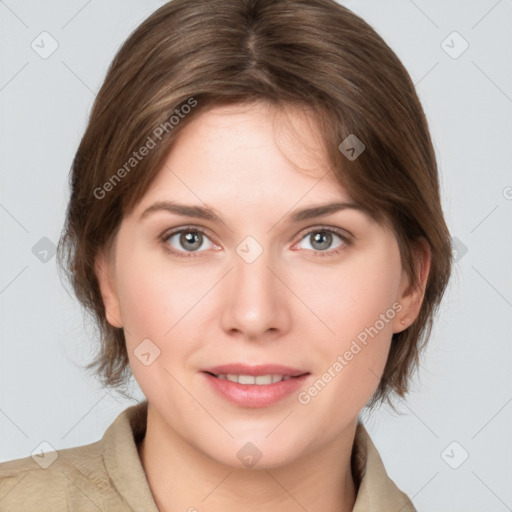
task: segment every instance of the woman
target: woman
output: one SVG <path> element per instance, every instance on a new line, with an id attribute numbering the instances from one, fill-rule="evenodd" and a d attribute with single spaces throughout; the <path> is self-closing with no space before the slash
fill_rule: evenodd
<path id="1" fill-rule="evenodd" d="M 451 245 L 441 207 L 436 162 L 426 120 L 412 82 L 398 58 L 368 24 L 332 0 L 173 0 L 156 11 L 130 36 L 116 56 L 97 97 L 71 172 L 71 196 L 58 253 L 79 300 L 98 322 L 102 347 L 91 365 L 106 386 L 121 388 L 132 372 L 147 400 L 124 411 L 96 443 L 0 464 L 0 504 L 8 510 L 74 510 L 215 511 L 243 510 L 415 511 L 411 501 L 390 478 L 358 414 L 406 392 L 451 273 Z"/>

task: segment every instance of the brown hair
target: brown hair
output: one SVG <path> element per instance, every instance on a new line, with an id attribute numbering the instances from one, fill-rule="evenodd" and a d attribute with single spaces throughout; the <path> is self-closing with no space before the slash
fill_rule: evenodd
<path id="1" fill-rule="evenodd" d="M 70 176 L 71 195 L 58 251 L 58 261 L 72 285 L 78 299 L 95 320 L 102 341 L 95 359 L 89 364 L 107 387 L 120 388 L 130 375 L 123 329 L 108 324 L 94 266 L 96 254 L 111 245 L 124 216 L 134 208 L 159 172 L 177 134 L 190 121 L 213 106 L 240 103 L 263 102 L 280 110 L 293 105 L 305 106 L 314 113 L 335 176 L 354 200 L 366 206 L 379 223 L 390 223 L 396 235 L 404 268 L 416 283 L 414 248 L 418 239 L 425 239 L 431 251 L 431 265 L 421 309 L 414 323 L 402 332 L 395 333 L 382 379 L 368 406 L 390 399 L 392 391 L 402 398 L 408 390 L 410 377 L 419 363 L 419 355 L 431 333 L 433 318 L 448 283 L 452 262 L 451 244 L 440 201 L 437 166 L 427 122 L 413 84 L 403 64 L 373 28 L 349 10 L 332 0 L 173 0 L 157 10 L 133 32 L 116 54 L 93 106 L 89 122 L 74 159 Z M 365 150 L 355 159 L 347 158 L 338 147 L 352 133 L 365 144 Z"/>

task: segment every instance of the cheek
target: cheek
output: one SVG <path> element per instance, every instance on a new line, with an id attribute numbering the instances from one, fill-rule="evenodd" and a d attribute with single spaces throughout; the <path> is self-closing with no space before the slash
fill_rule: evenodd
<path id="1" fill-rule="evenodd" d="M 317 314 L 319 326 L 325 334 L 330 346 L 341 348 L 346 341 L 357 336 L 361 331 L 372 326 L 388 311 L 387 317 L 392 317 L 396 313 L 392 306 L 396 300 L 400 283 L 401 267 L 398 249 L 392 243 L 377 250 L 369 250 L 365 253 L 360 253 L 349 258 L 337 267 L 325 268 L 319 266 L 316 272 L 303 273 L 294 277 L 299 296 L 303 297 L 312 312 Z M 380 328 L 388 333 L 392 332 L 391 322 L 385 322 L 384 327 L 379 323 Z"/>
<path id="2" fill-rule="evenodd" d="M 302 290 L 304 300 L 319 317 L 321 322 L 311 315 L 311 321 L 318 324 L 319 334 L 315 348 L 319 364 L 316 369 L 320 379 L 316 388 L 321 389 L 324 384 L 327 389 L 320 399 L 327 404 L 341 400 L 346 406 L 343 410 L 364 406 L 376 389 L 387 360 L 393 332 L 393 321 L 400 307 L 396 301 L 401 272 L 398 248 L 391 243 L 381 245 L 382 249 L 369 251 L 345 262 L 338 269 L 322 270 L 323 274 L 308 278 Z"/>
<path id="3" fill-rule="evenodd" d="M 199 277 L 194 273 L 181 270 L 170 264 L 164 251 L 149 251 L 125 244 L 118 249 L 120 255 L 117 269 L 118 295 L 123 322 L 130 338 L 148 338 L 158 340 L 162 340 L 186 312 L 191 309 L 198 298 L 200 292 L 204 293 L 199 285 Z"/>
<path id="4" fill-rule="evenodd" d="M 148 259 L 148 253 L 134 249 L 123 258 L 119 258 L 117 269 L 118 295 L 130 365 L 135 378 L 145 395 L 157 400 L 159 395 L 174 385 L 169 373 L 175 374 L 175 368 L 185 365 L 189 353 L 195 349 L 190 340 L 190 331 L 187 331 L 187 314 L 198 300 L 198 290 L 186 272 L 171 271 L 170 266 L 165 264 L 165 257 Z M 193 277 L 194 281 L 199 278 Z"/>
<path id="5" fill-rule="evenodd" d="M 192 333 L 196 332 L 195 324 L 202 315 L 202 309 L 206 303 L 206 294 L 214 282 L 210 271 L 199 272 L 170 264 L 164 252 L 160 254 L 131 248 L 119 260 L 116 271 L 121 316 L 125 330 L 126 343 L 133 370 L 138 379 L 154 378 L 157 374 L 156 369 L 163 367 L 170 369 L 185 365 L 190 354 L 197 350 L 200 338 L 196 340 Z M 142 367 L 135 357 L 139 346 L 147 338 L 156 345 L 157 349 L 152 349 L 160 355 L 151 366 Z"/>
<path id="6" fill-rule="evenodd" d="M 149 338 L 159 339 L 170 327 L 172 309 L 171 294 L 164 280 L 155 275 L 154 269 L 136 263 L 129 267 L 122 277 L 122 283 L 119 287 L 119 296 L 121 315 L 123 319 L 123 323 L 129 337 L 134 341 L 138 338 Z"/>
<path id="7" fill-rule="evenodd" d="M 392 325 L 393 319 L 397 313 L 393 305 L 393 294 L 385 287 L 363 286 L 360 281 L 347 279 L 347 287 L 353 284 L 355 290 L 343 297 L 324 305 L 324 311 L 330 313 L 326 317 L 326 323 L 333 332 L 318 338 L 314 352 L 315 370 L 316 380 L 300 395 L 299 403 L 304 404 L 312 404 L 318 410 L 329 410 L 331 421 L 331 427 L 325 429 L 324 436 L 332 433 L 349 418 L 355 418 L 376 391 L 388 357 L 393 332 Z"/>

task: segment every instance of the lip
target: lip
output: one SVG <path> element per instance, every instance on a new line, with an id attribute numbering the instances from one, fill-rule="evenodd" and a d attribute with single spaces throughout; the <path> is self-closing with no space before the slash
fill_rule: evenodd
<path id="1" fill-rule="evenodd" d="M 278 365 L 269 364 L 252 366 L 241 364 L 227 364 L 206 369 L 201 371 L 209 385 L 223 398 L 236 405 L 248 408 L 262 408 L 270 406 L 279 402 L 298 390 L 311 373 L 294 368 Z M 292 377 L 290 379 L 266 385 L 251 384 L 247 385 L 218 378 L 211 374 L 230 374 L 258 376 L 262 375 L 275 374 Z"/>

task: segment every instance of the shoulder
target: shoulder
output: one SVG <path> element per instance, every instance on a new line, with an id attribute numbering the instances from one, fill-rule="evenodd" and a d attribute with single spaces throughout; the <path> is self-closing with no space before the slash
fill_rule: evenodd
<path id="1" fill-rule="evenodd" d="M 74 501 L 80 505 L 80 511 L 97 510 L 102 508 L 102 495 L 110 486 L 107 472 L 103 462 L 101 441 L 92 444 L 50 452 L 40 454 L 6 462 L 0 464 L 0 509 L 13 512 L 24 510 L 52 510 L 56 512 L 70 509 L 69 505 Z"/>
<path id="2" fill-rule="evenodd" d="M 99 441 L 90 444 L 55 451 L 36 453 L 28 457 L 0 463 L 0 511 L 5 512 L 25 512 L 30 509 L 44 512 L 84 512 L 106 510 L 113 510 L 120 512 L 137 509 L 156 510 L 138 455 L 136 442 L 145 434 L 147 402 L 125 409 L 109 427 Z"/>

